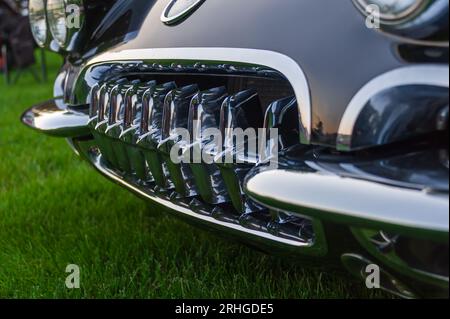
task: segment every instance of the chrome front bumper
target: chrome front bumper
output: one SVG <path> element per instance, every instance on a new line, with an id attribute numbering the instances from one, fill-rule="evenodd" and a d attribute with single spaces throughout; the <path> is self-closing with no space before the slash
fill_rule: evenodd
<path id="1" fill-rule="evenodd" d="M 418 258 L 421 263 L 413 263 L 412 252 L 405 253 L 410 245 L 431 247 L 448 251 L 449 201 L 444 178 L 443 189 L 416 189 L 400 179 L 396 180 L 386 173 L 378 176 L 364 172 L 364 163 L 348 164 L 352 160 L 344 159 L 341 163 L 313 160 L 305 155 L 281 157 L 278 170 L 268 169 L 263 165 L 256 166 L 247 176 L 244 182 L 244 193 L 260 205 L 276 212 L 287 212 L 312 222 L 314 234 L 312 241 L 291 240 L 267 230 L 258 223 L 244 222 L 242 216 L 233 220 L 222 206 L 219 215 L 213 205 L 208 205 L 194 197 L 182 198 L 173 190 L 165 190 L 153 182 L 144 182 L 134 173 L 130 174 L 105 160 L 97 139 L 93 138 L 93 132 L 89 125 L 88 107 L 68 108 L 61 100 L 56 99 L 34 106 L 22 115 L 22 122 L 39 131 L 53 136 L 66 137 L 78 154 L 92 165 L 98 172 L 144 199 L 156 204 L 180 217 L 258 247 L 268 252 L 291 256 L 326 259 L 330 266 L 340 259 L 345 267 L 358 276 L 362 276 L 367 265 L 372 263 L 379 264 L 384 275 L 382 285 L 386 290 L 403 297 L 431 296 L 436 297 L 448 296 L 448 259 L 437 266 L 429 266 L 435 261 L 432 256 Z M 118 139 L 112 142 L 114 146 L 124 142 Z M 377 165 L 379 159 L 372 164 Z"/>

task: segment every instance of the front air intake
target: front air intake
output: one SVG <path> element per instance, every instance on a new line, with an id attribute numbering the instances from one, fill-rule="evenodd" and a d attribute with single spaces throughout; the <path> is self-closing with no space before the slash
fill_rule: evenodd
<path id="1" fill-rule="evenodd" d="M 231 66 L 220 66 L 215 74 L 204 72 L 192 72 L 186 68 L 181 72 L 169 72 L 160 68 L 159 72 L 146 72 L 159 66 L 116 64 L 111 68 L 120 71 L 103 82 L 92 87 L 90 97 L 89 126 L 96 143 L 98 153 L 104 166 L 122 178 L 140 189 L 177 203 L 200 215 L 211 217 L 219 222 L 240 227 L 277 238 L 312 246 L 315 239 L 314 227 L 311 220 L 272 210 L 249 199 L 242 190 L 245 177 L 261 160 L 261 154 L 246 151 L 249 142 L 264 143 L 266 151 L 278 144 L 282 151 L 299 143 L 298 110 L 295 94 L 289 82 L 280 76 L 267 76 L 267 70 L 252 75 L 244 70 L 233 74 Z M 275 138 L 257 136 L 257 141 L 244 140 L 240 142 L 230 133 L 234 129 L 252 129 L 256 132 L 263 128 L 277 128 L 281 134 Z M 220 143 L 215 143 L 207 133 L 211 128 L 220 131 Z M 172 150 L 175 145 L 179 146 L 177 153 L 181 160 L 174 161 Z M 179 128 L 189 132 L 188 138 L 179 135 Z M 192 161 L 185 163 L 181 158 L 186 159 L 186 153 Z M 233 163 L 226 162 L 225 158 L 233 158 Z M 207 162 L 203 159 L 206 154 L 211 160 Z M 178 66 L 172 64 L 172 70 L 177 70 Z M 195 154 L 203 155 L 195 160 Z"/>

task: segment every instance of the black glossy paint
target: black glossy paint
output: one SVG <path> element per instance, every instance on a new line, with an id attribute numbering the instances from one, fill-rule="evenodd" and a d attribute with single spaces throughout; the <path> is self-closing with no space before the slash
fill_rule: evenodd
<path id="1" fill-rule="evenodd" d="M 125 0 L 84 0 L 85 23 L 81 35 L 76 41 L 73 49 L 69 52 L 65 52 L 61 50 L 54 40 L 52 43 L 51 49 L 64 55 L 73 63 L 78 64 L 96 54 L 109 50 L 110 48 L 124 43 L 135 37 L 140 29 L 149 9 L 153 6 L 156 0 L 135 1 Z"/>
<path id="2" fill-rule="evenodd" d="M 419 85 L 411 85 L 392 88 L 384 91 L 372 97 L 361 112 L 355 126 L 351 140 L 351 145 L 353 149 L 359 149 L 372 146 L 390 144 L 394 142 L 410 139 L 424 134 L 433 132 L 438 130 L 438 122 L 439 114 L 448 107 L 449 93 L 447 88 Z"/>
<path id="3" fill-rule="evenodd" d="M 274 0 L 226 0 L 206 1 L 190 16 L 179 24 L 170 26 L 161 22 L 160 17 L 169 0 L 151 1 L 123 1 L 119 0 L 102 20 L 91 37 L 89 44 L 82 53 L 85 59 L 106 50 L 115 43 L 112 51 L 133 49 L 184 47 L 224 47 L 260 49 L 280 52 L 294 59 L 304 70 L 310 85 L 313 108 L 313 132 L 312 141 L 316 144 L 335 145 L 337 132 L 341 118 L 350 100 L 362 86 L 378 75 L 409 63 L 404 57 L 405 51 L 400 56 L 398 48 L 406 43 L 385 34 L 366 28 L 363 17 L 350 1 L 322 0 L 278 0 L 274 6 Z M 422 47 L 413 45 L 416 58 Z M 442 63 L 442 58 L 435 61 Z"/>

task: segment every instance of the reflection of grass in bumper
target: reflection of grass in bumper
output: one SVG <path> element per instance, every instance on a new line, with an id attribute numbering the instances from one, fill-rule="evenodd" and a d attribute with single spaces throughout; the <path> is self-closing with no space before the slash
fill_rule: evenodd
<path id="1" fill-rule="evenodd" d="M 294 298 L 315 297 L 370 297 L 365 287 L 358 284 L 347 284 L 343 277 L 321 276 L 319 271 L 302 270 L 299 264 L 264 255 L 197 229 L 152 210 L 145 203 L 101 177 L 86 164 L 79 161 L 63 139 L 52 138 L 33 131 L 21 124 L 19 118 L 25 108 L 51 97 L 52 83 L 38 84 L 27 74 L 14 86 L 8 87 L 0 81 L 0 297 L 155 297 L 290 297 Z M 69 290 L 65 288 L 65 266 L 74 263 L 81 267 L 81 290 Z M 57 69 L 59 60 L 53 57 L 49 60 L 53 73 Z"/>

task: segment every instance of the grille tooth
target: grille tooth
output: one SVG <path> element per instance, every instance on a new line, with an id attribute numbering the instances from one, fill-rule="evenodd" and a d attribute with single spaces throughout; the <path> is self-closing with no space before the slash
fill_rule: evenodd
<path id="1" fill-rule="evenodd" d="M 255 90 L 246 90 L 225 99 L 221 107 L 220 118 L 220 128 L 223 139 L 224 151 L 216 156 L 215 162 L 219 168 L 234 207 L 240 214 L 264 210 L 251 200 L 247 199 L 241 186 L 246 175 L 257 162 L 257 158 L 251 158 L 238 151 L 232 133 L 233 129 L 240 128 L 244 130 L 248 128 L 252 128 L 256 129 L 263 127 L 263 114 L 258 111 L 261 107 L 258 95 Z M 231 156 L 235 157 L 244 155 L 246 164 L 226 164 L 227 159 Z"/>
<path id="2" fill-rule="evenodd" d="M 264 118 L 261 109 L 261 105 L 258 94 L 255 90 L 252 89 L 240 92 L 235 95 L 228 97 L 223 103 L 221 111 L 221 129 L 224 135 L 224 146 L 232 148 L 235 146 L 232 139 L 228 134 L 224 134 L 226 129 L 242 128 L 244 130 L 248 128 L 261 128 L 264 122 Z"/>
<path id="3" fill-rule="evenodd" d="M 302 240 L 305 242 L 314 242 L 314 232 L 312 222 L 311 220 L 299 218 L 283 212 L 278 212 L 276 218 L 272 222 L 268 223 L 267 227 L 269 232 L 275 236 L 283 238 L 290 240 Z"/>
<path id="4" fill-rule="evenodd" d="M 196 198 L 193 198 L 189 203 L 188 205 L 190 209 L 198 214 L 206 216 L 212 216 L 211 207 L 205 204 L 200 200 Z"/>
<path id="5" fill-rule="evenodd" d="M 189 165 L 184 163 L 176 164 L 171 160 L 170 155 L 171 150 L 174 145 L 182 140 L 177 131 L 177 128 L 188 129 L 188 119 L 190 103 L 191 99 L 198 93 L 198 86 L 194 84 L 173 90 L 167 94 L 164 103 L 162 134 L 163 139 L 158 147 L 168 171 L 170 180 L 174 184 L 175 190 L 181 197 L 192 197 L 198 194 Z M 183 141 L 186 143 L 190 143 L 190 141 Z"/>
<path id="6" fill-rule="evenodd" d="M 296 97 L 289 97 L 273 102 L 268 108 L 265 115 L 264 126 L 268 129 L 274 128 L 278 129 L 278 140 L 280 150 L 286 149 L 298 143 L 299 136 L 298 121 L 298 107 Z M 266 141 L 270 141 L 268 137 Z M 268 149 L 272 146 L 268 145 Z M 269 130 L 267 132 L 269 135 Z"/>
<path id="7" fill-rule="evenodd" d="M 119 139 L 122 133 L 122 129 L 125 109 L 125 102 L 124 97 L 127 91 L 130 87 L 130 85 L 117 84 L 117 85 L 113 87 L 110 94 L 108 124 L 105 133 L 112 141 Z M 123 171 L 128 173 L 132 173 L 132 170 L 125 145 L 122 143 L 115 143 L 113 149 L 114 154 L 118 165 L 118 168 Z"/>
<path id="8" fill-rule="evenodd" d="M 92 122 L 98 120 L 98 116 L 100 99 L 100 88 L 99 84 L 96 84 L 92 89 L 90 95 L 89 116 L 89 120 L 88 124 L 92 127 Z"/>
<path id="9" fill-rule="evenodd" d="M 158 146 L 162 140 L 162 123 L 165 97 L 168 93 L 176 88 L 176 84 L 173 82 L 169 82 L 164 84 L 149 88 L 143 93 L 142 100 L 142 108 L 139 135 L 136 144 L 141 147 L 143 153 L 147 163 L 150 172 L 156 185 L 163 189 L 172 189 L 173 186 L 167 178 L 168 174 L 167 170 L 161 156 L 157 150 Z"/>
<path id="10" fill-rule="evenodd" d="M 117 126 L 117 122 L 119 118 L 119 113 L 122 108 L 123 98 L 122 91 L 123 86 L 119 84 L 116 84 L 111 90 L 109 96 L 108 122 L 108 126 L 109 131 L 112 126 Z"/>
<path id="11" fill-rule="evenodd" d="M 193 139 L 193 143 L 187 146 L 183 152 L 189 152 L 191 156 L 190 166 L 200 195 L 204 201 L 210 204 L 218 204 L 230 201 L 225 184 L 218 168 L 213 162 L 214 158 L 222 149 L 220 140 L 219 145 L 213 144 L 214 141 L 208 136 L 202 136 L 202 133 L 207 133 L 207 129 L 219 129 L 220 125 L 220 111 L 222 103 L 227 96 L 227 91 L 225 87 L 220 87 L 198 93 L 191 101 L 189 116 L 189 132 Z M 202 150 L 210 156 L 211 160 L 207 163 L 202 160 Z"/>
<path id="12" fill-rule="evenodd" d="M 131 169 L 141 181 L 148 182 L 152 181 L 151 175 L 148 174 L 147 167 L 144 154 L 140 148 L 136 147 L 136 144 L 139 137 L 139 130 L 141 118 L 143 93 L 148 90 L 154 90 L 156 83 L 154 80 L 143 84 L 139 83 L 135 84 L 126 91 L 125 98 L 125 108 L 123 124 L 123 130 L 119 138 L 124 142 L 129 160 L 131 165 Z"/>
<path id="13" fill-rule="evenodd" d="M 227 223 L 233 224 L 240 225 L 239 219 L 236 216 L 236 215 L 225 209 L 220 206 L 216 206 L 212 211 L 212 216 L 217 220 Z"/>
<path id="14" fill-rule="evenodd" d="M 97 141 L 98 141 L 99 147 L 106 160 L 111 163 L 114 167 L 118 167 L 119 164 L 114 151 L 114 147 L 113 142 L 110 138 L 106 136 L 106 131 L 108 127 L 109 120 L 110 106 L 110 90 L 119 83 L 125 83 L 125 80 L 117 82 L 108 82 L 101 86 L 98 93 L 98 97 L 97 118 L 93 117 L 91 122 L 91 126 L 92 132 Z"/>
<path id="15" fill-rule="evenodd" d="M 100 118 L 104 119 L 104 116 L 100 114 L 104 114 L 103 108 L 104 102 L 104 97 L 107 85 L 105 84 L 101 86 L 97 84 L 92 88 L 90 96 L 89 119 L 88 124 L 94 137 L 97 142 L 102 154 L 103 154 L 103 158 L 111 163 L 114 161 L 111 158 L 110 150 L 105 144 L 105 139 L 97 130 L 98 123 Z"/>
<path id="16" fill-rule="evenodd" d="M 99 101 L 97 119 L 96 129 L 99 130 L 99 129 L 104 133 L 108 124 L 109 113 L 110 105 L 110 90 L 117 84 L 114 82 L 108 82 L 104 84 L 100 87 L 99 94 Z M 101 124 L 102 128 L 99 127 Z"/>
<path id="17" fill-rule="evenodd" d="M 267 211 L 263 211 L 265 212 L 260 212 L 248 213 L 241 215 L 239 219 L 240 225 L 249 229 L 256 230 L 254 231 L 259 231 L 268 232 L 270 223 L 273 221 L 273 216 Z"/>
<path id="18" fill-rule="evenodd" d="M 191 100 L 199 91 L 198 84 L 194 84 L 179 88 L 175 89 L 168 93 L 166 97 L 164 102 L 163 123 L 163 139 L 168 139 L 176 137 L 177 132 L 173 131 L 177 128 L 181 128 L 188 129 L 188 123 L 189 109 Z"/>
<path id="19" fill-rule="evenodd" d="M 155 87 L 154 90 L 145 92 L 145 96 L 146 100 L 143 100 L 143 107 L 148 109 L 148 118 L 143 119 L 143 124 L 148 123 L 148 126 L 146 127 L 141 126 L 141 135 L 145 134 L 149 131 L 152 141 L 156 142 L 155 148 L 162 140 L 163 122 L 164 102 L 166 98 L 167 94 L 176 89 L 176 85 L 174 82 L 170 82 Z"/>
<path id="20" fill-rule="evenodd" d="M 106 84 L 102 85 L 99 91 L 99 102 L 97 113 L 97 118 L 96 129 L 99 129 L 98 125 L 102 125 L 100 123 L 108 124 L 107 123 L 107 122 L 109 111 L 109 89 L 111 85 L 110 83 L 104 83 Z"/>
<path id="21" fill-rule="evenodd" d="M 96 126 L 100 123 L 104 122 L 107 119 L 109 111 L 109 94 L 108 89 L 109 91 L 109 83 L 105 83 L 100 87 L 98 95 L 98 105 Z M 97 126 L 96 129 L 98 128 Z"/>
<path id="22" fill-rule="evenodd" d="M 137 95 L 139 87 L 139 84 L 135 84 L 126 90 L 124 97 L 124 112 L 123 119 L 122 123 L 124 132 L 130 128 L 131 128 L 135 119 L 134 117 L 136 113 L 138 105 L 138 100 L 137 102 L 138 97 Z"/>

